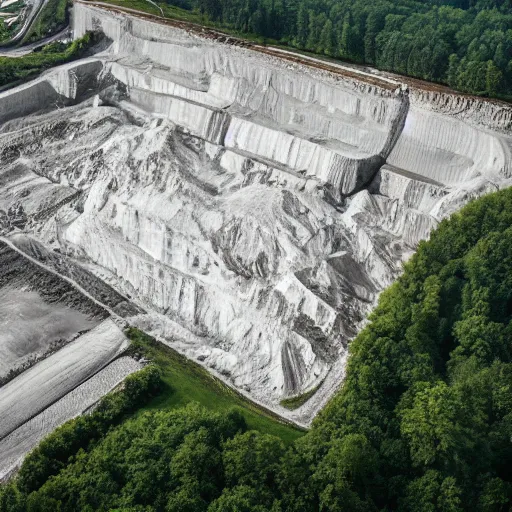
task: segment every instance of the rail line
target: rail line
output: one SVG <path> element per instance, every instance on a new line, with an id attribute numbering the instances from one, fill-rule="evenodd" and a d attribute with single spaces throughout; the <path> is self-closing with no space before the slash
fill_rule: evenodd
<path id="1" fill-rule="evenodd" d="M 74 0 L 74 2 L 121 14 L 127 14 L 131 16 L 178 28 L 195 34 L 202 38 L 215 40 L 220 43 L 242 47 L 280 59 L 312 68 L 325 71 L 338 76 L 367 83 L 385 90 L 394 91 L 404 86 L 431 93 L 443 93 L 490 103 L 510 108 L 510 104 L 505 101 L 493 98 L 484 98 L 456 91 L 445 85 L 385 71 L 381 71 L 368 66 L 329 60 L 320 56 L 309 56 L 294 50 L 262 45 L 238 36 L 232 35 L 219 29 L 204 26 L 193 22 L 165 17 L 126 7 L 119 6 L 106 2 L 90 0 Z"/>

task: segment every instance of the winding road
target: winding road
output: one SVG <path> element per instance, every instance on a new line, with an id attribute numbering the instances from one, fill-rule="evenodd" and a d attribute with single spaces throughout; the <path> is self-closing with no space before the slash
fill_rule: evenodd
<path id="1" fill-rule="evenodd" d="M 15 46 L 7 47 L 0 47 L 0 57 L 20 57 L 30 53 L 36 49 L 41 47 L 52 42 L 63 39 L 66 39 L 71 36 L 70 29 L 69 27 L 65 27 L 64 29 L 57 33 L 53 35 L 35 42 L 19 47 Z"/>
<path id="2" fill-rule="evenodd" d="M 30 11 L 28 15 L 25 19 L 22 27 L 10 40 L 4 41 L 0 47 L 0 56 L 19 57 L 27 54 L 42 46 L 52 42 L 66 37 L 69 32 L 69 26 L 66 27 L 58 33 L 30 44 L 18 46 L 23 40 L 36 20 L 38 16 L 46 5 L 49 0 L 33 0 L 31 7 L 29 4 Z"/>

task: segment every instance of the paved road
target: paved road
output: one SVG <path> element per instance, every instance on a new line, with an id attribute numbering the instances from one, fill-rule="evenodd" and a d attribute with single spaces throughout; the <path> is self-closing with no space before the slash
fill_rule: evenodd
<path id="1" fill-rule="evenodd" d="M 0 56 L 4 56 L 17 57 L 25 55 L 31 52 L 35 49 L 49 43 L 62 38 L 66 36 L 67 32 L 69 31 L 69 27 L 67 27 L 56 34 L 33 43 L 19 47 L 15 46 L 21 43 L 42 10 L 45 7 L 49 0 L 33 0 L 31 6 L 30 12 L 24 21 L 22 28 L 18 31 L 14 37 L 8 41 L 3 42 L 3 46 L 0 47 Z"/>
<path id="2" fill-rule="evenodd" d="M 55 35 L 42 39 L 36 42 L 32 43 L 19 47 L 14 47 L 4 48 L 0 47 L 0 57 L 4 56 L 11 57 L 20 57 L 29 53 L 30 53 L 36 49 L 50 43 L 61 39 L 65 39 L 72 36 L 71 35 L 70 27 L 66 27 Z"/>
<path id="3" fill-rule="evenodd" d="M 28 31 L 30 27 L 43 7 L 49 0 L 34 0 L 31 10 L 26 18 L 22 27 L 12 39 L 6 42 L 8 44 L 16 44 L 20 42 Z"/>

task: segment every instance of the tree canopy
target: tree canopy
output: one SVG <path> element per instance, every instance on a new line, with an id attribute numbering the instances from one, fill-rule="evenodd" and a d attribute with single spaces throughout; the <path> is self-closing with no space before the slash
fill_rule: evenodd
<path id="1" fill-rule="evenodd" d="M 305 51 L 368 65 L 422 79 L 446 84 L 463 92 L 493 96 L 510 95 L 512 81 L 512 12 L 510 0 L 377 0 L 370 2 L 363 0 L 165 0 L 169 4 L 201 13 L 209 20 L 242 33 L 258 35 Z"/>

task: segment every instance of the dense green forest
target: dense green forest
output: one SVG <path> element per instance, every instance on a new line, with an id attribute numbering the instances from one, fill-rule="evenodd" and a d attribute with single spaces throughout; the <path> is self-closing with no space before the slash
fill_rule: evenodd
<path id="1" fill-rule="evenodd" d="M 241 410 L 214 410 L 193 403 L 170 410 L 146 408 L 126 419 L 126 413 L 162 389 L 161 371 L 154 364 L 129 379 L 122 392 L 109 396 L 95 413 L 68 423 L 49 436 L 25 461 L 16 479 L 0 489 L 0 512 L 112 511 L 135 512 L 297 512 L 302 511 L 507 512 L 512 506 L 512 188 L 478 199 L 441 224 L 428 242 L 423 242 L 397 282 L 383 293 L 367 327 L 352 341 L 345 384 L 316 420 L 310 432 L 292 442 L 262 431 L 251 430 Z M 144 341 L 138 340 L 135 350 L 144 351 Z"/>
<path id="2" fill-rule="evenodd" d="M 303 50 L 358 63 L 370 65 L 414 77 L 447 84 L 461 91 L 492 96 L 510 94 L 512 83 L 512 5 L 510 0 L 378 0 L 370 2 L 366 0 L 166 0 L 168 4 L 204 14 L 205 19 L 241 33 L 258 35 Z"/>

